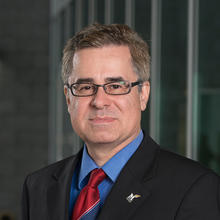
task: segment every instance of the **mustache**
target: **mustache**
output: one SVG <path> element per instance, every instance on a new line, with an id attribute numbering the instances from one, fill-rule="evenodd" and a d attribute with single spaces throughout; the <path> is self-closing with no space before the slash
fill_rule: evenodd
<path id="1" fill-rule="evenodd" d="M 91 119 L 97 118 L 98 117 L 102 118 L 106 117 L 117 118 L 118 114 L 114 111 L 107 109 L 109 110 L 97 110 L 93 112 L 90 113 L 88 118 Z"/>

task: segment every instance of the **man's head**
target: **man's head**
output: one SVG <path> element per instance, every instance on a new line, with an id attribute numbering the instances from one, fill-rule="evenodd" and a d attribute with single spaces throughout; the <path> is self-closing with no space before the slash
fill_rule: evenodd
<path id="1" fill-rule="evenodd" d="M 79 50 L 87 48 L 101 48 L 105 46 L 111 45 L 120 46 L 128 46 L 132 58 L 131 60 L 134 71 L 138 76 L 139 80 L 145 81 L 149 80 L 150 74 L 150 60 L 148 44 L 140 38 L 137 33 L 124 24 L 114 24 L 108 25 L 94 24 L 88 27 L 87 27 L 78 33 L 72 38 L 68 41 L 64 49 L 63 53 L 62 72 L 62 76 L 64 83 L 67 83 L 69 76 L 73 73 L 73 68 L 72 61 L 75 53 Z"/>
<path id="2" fill-rule="evenodd" d="M 149 75 L 149 56 L 146 43 L 142 40 L 126 25 L 94 25 L 85 29 L 69 40 L 64 50 L 63 63 L 63 77 L 65 85 L 64 90 L 72 125 L 75 131 L 86 143 L 89 151 L 96 146 L 108 146 L 116 152 L 125 146 L 137 136 L 140 130 L 141 111 L 145 110 L 149 95 L 150 86 L 148 81 Z"/>

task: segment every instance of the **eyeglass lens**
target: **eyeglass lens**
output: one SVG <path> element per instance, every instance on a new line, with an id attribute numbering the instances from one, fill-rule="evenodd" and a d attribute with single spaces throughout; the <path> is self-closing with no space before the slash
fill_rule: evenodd
<path id="1" fill-rule="evenodd" d="M 93 95 L 97 92 L 98 88 L 99 87 L 103 87 L 105 91 L 107 94 L 116 95 L 125 94 L 130 92 L 130 88 L 131 86 L 129 82 L 125 81 L 120 81 L 116 82 L 113 82 L 102 85 L 98 85 L 90 83 L 78 83 L 72 84 L 71 89 L 72 89 L 72 93 L 77 96 L 88 96 Z"/>

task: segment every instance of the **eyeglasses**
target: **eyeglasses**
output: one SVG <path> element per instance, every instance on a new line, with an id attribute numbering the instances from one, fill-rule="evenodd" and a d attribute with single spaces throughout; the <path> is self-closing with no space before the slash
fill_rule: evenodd
<path id="1" fill-rule="evenodd" d="M 95 95 L 97 92 L 99 87 L 103 87 L 104 90 L 106 94 L 113 95 L 124 95 L 130 93 L 132 87 L 143 84 L 142 83 L 142 81 L 131 82 L 127 81 L 115 81 L 117 82 L 112 82 L 106 83 L 101 85 L 92 83 L 74 83 L 70 85 L 68 84 L 65 85 L 70 89 L 73 96 L 81 97 L 85 97 Z"/>

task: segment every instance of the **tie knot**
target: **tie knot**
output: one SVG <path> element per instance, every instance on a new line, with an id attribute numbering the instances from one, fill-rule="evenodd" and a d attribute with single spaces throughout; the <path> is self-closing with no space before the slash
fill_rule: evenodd
<path id="1" fill-rule="evenodd" d="M 103 181 L 106 176 L 105 172 L 101 169 L 95 169 L 91 172 L 88 184 L 88 186 L 95 188 Z"/>

